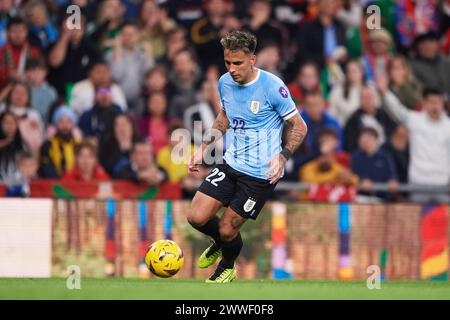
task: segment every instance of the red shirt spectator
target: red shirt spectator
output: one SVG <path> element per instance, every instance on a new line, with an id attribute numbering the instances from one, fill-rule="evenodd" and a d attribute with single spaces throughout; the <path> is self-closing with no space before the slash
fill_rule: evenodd
<path id="1" fill-rule="evenodd" d="M 79 167 L 76 167 L 68 172 L 63 176 L 63 180 L 66 181 L 105 181 L 110 179 L 110 178 L 106 172 L 97 164 L 94 168 L 90 180 L 87 180 L 86 178 Z"/>
<path id="2" fill-rule="evenodd" d="M 39 49 L 30 45 L 27 40 L 28 34 L 28 30 L 24 21 L 20 18 L 12 18 L 8 25 L 7 33 L 8 41 L 0 50 L 0 87 L 2 87 L 11 80 L 21 80 L 21 77 L 24 76 L 26 60 L 32 57 L 32 58 L 41 57 L 41 53 Z"/>
<path id="3" fill-rule="evenodd" d="M 80 144 L 75 147 L 76 162 L 76 166 L 71 170 L 67 172 L 63 177 L 63 181 L 102 181 L 109 180 L 109 176 L 105 172 L 98 164 L 97 159 L 97 147 L 95 142 L 91 140 L 85 140 Z"/>

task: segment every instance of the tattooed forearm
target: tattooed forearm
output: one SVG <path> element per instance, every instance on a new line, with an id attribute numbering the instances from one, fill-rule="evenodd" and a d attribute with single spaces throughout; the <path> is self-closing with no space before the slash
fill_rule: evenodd
<path id="1" fill-rule="evenodd" d="M 211 129 L 208 134 L 207 134 L 203 140 L 203 144 L 205 145 L 209 145 L 214 142 L 218 140 L 219 138 L 223 136 L 229 127 L 229 122 L 224 110 L 221 110 L 216 119 Z"/>
<path id="2" fill-rule="evenodd" d="M 301 117 L 297 116 L 293 116 L 285 122 L 286 138 L 286 143 L 285 147 L 293 154 L 301 144 L 305 137 L 307 133 L 307 127 L 305 123 Z"/>

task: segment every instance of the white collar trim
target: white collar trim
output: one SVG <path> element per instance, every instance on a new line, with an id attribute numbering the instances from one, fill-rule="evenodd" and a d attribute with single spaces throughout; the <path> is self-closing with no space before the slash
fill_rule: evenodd
<path id="1" fill-rule="evenodd" d="M 257 82 L 260 76 L 261 70 L 258 68 L 256 68 L 257 72 L 256 78 L 251 81 L 247 83 L 243 84 L 239 84 L 238 82 L 239 87 L 240 86 L 246 87 L 251 85 Z"/>

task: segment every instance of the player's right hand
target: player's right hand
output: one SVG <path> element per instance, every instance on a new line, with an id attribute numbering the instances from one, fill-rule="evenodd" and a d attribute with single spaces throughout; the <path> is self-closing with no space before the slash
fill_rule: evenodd
<path id="1" fill-rule="evenodd" d="M 199 168 L 198 166 L 202 163 L 203 157 L 203 149 L 201 146 L 191 157 L 188 164 L 188 171 L 191 172 L 199 172 Z"/>

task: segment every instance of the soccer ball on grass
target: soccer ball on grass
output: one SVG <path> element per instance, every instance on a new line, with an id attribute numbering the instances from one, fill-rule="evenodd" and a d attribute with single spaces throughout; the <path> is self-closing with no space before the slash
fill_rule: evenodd
<path id="1" fill-rule="evenodd" d="M 160 240 L 151 244 L 148 249 L 145 258 L 145 262 L 149 270 L 155 275 L 162 278 L 166 278 L 174 276 L 181 268 L 184 263 L 184 257 L 183 253 L 181 249 L 174 241 L 170 240 Z"/>

